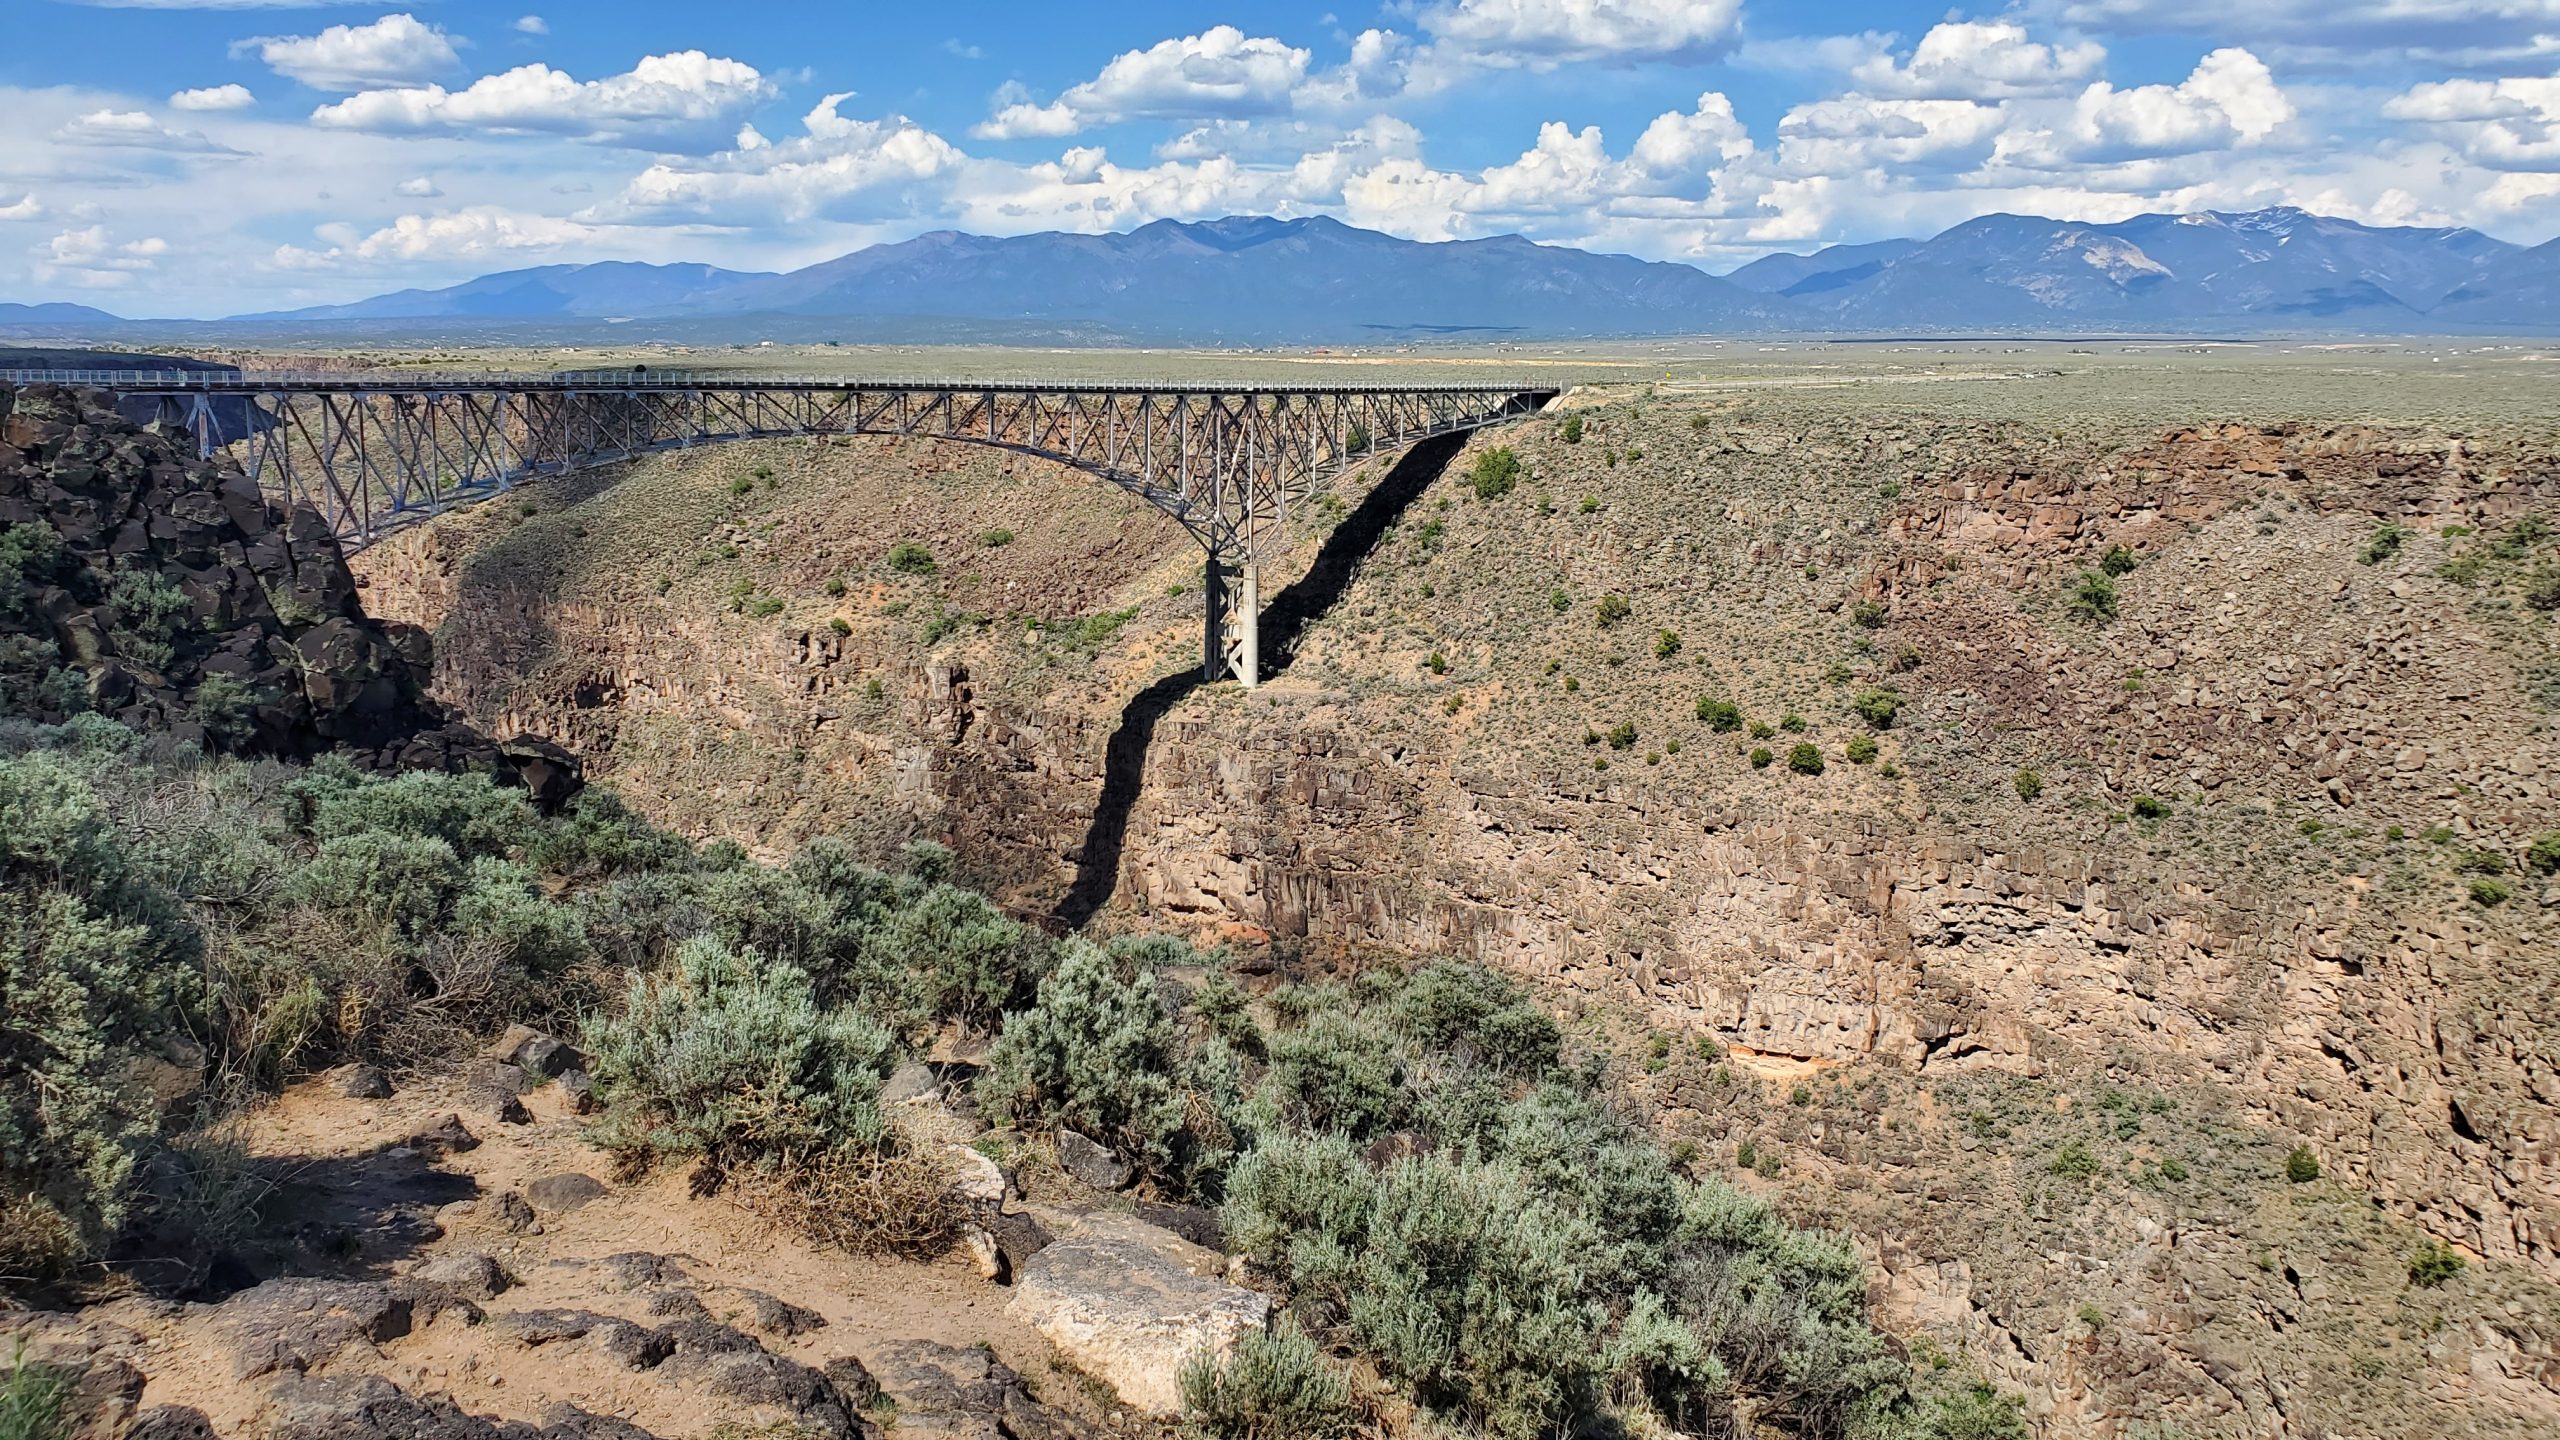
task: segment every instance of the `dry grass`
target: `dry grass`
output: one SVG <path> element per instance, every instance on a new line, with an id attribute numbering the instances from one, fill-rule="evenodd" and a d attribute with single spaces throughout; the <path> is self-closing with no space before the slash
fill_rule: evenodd
<path id="1" fill-rule="evenodd" d="M 834 1152 L 790 1159 L 746 1172 L 733 1171 L 721 1178 L 733 1201 L 750 1212 L 788 1226 L 820 1242 L 857 1254 L 929 1258 L 948 1252 L 968 1218 L 955 1189 L 952 1167 L 937 1151 L 916 1144 L 901 1134 L 876 1153 Z"/>

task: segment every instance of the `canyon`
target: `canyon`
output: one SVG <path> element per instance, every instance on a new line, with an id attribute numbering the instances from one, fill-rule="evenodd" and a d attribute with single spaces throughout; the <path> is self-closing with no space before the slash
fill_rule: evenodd
<path id="1" fill-rule="evenodd" d="M 1373 951 L 1476 959 L 1538 981 L 1583 1037 L 1621 1057 L 1659 1124 L 1803 1217 L 1854 1234 L 1877 1261 L 1882 1312 L 2020 1390 L 2057 1434 L 2535 1433 L 2560 1418 L 2560 1037 L 2553 1028 L 2560 894 L 2535 842 L 2560 827 L 2558 434 L 2511 406 L 2447 418 L 2385 389 L 2308 369 L 2239 397 L 2097 378 L 1775 391 L 1702 384 L 1584 386 L 1548 417 L 1373 465 L 1301 513 L 1271 601 L 1279 673 L 1254 692 L 1197 683 L 1197 553 L 1169 522 L 1060 469 L 966 447 L 873 439 L 740 443 L 551 483 L 400 536 L 356 558 L 367 613 L 436 631 L 435 693 L 489 733 L 541 736 L 664 825 L 775 854 L 819 834 L 886 849 L 930 837 L 1020 916 L 1189 931 L 1255 965 L 1330 965 Z M 2472 1262 L 2458 1290 L 2409 1282 L 2410 1251 L 2442 1241 Z M 1499 447 L 1521 462 L 1517 490 L 1486 496 L 1470 466 Z M 2317 1180 L 2286 1178 L 2293 1147 L 2316 1154 Z"/>

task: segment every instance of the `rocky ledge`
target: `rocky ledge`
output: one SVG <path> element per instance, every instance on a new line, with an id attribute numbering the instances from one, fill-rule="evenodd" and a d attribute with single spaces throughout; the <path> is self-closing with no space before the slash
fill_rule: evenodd
<path id="1" fill-rule="evenodd" d="M 133 424 L 107 394 L 50 387 L 0 388 L 0 710 L 56 722 L 83 710 L 234 753 L 305 757 L 333 748 L 370 767 L 478 770 L 525 781 L 546 802 L 564 798 L 576 785 L 576 766 L 564 750 L 534 739 L 495 742 L 426 696 L 432 656 L 425 631 L 368 619 L 342 552 L 320 515 L 304 507 L 285 513 L 228 459 L 202 459 L 182 428 Z"/>

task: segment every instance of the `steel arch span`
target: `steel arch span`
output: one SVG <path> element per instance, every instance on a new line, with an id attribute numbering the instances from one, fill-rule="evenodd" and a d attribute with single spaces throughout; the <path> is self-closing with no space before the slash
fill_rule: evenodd
<path id="1" fill-rule="evenodd" d="M 907 381 L 636 370 L 558 374 L 441 374 L 412 372 L 0 371 L 0 384 L 65 383 L 155 399 L 160 420 L 186 425 L 206 456 L 228 451 L 269 494 L 319 512 L 351 553 L 414 523 L 537 480 L 661 451 L 741 439 L 836 435 L 895 435 L 984 445 L 1060 462 L 1134 494 L 1178 520 L 1206 551 L 1204 677 L 1258 682 L 1259 570 L 1291 505 L 1305 502 L 1348 466 L 1431 436 L 1488 426 L 1540 410 L 1558 393 L 1552 388 L 1495 385 L 1250 387 Z"/>

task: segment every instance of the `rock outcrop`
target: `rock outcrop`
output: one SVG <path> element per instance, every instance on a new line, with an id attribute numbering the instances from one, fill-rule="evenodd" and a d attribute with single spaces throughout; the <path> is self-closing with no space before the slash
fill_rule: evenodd
<path id="1" fill-rule="evenodd" d="M 472 769 L 530 783 L 539 801 L 556 805 L 577 787 L 577 767 L 564 750 L 537 740 L 497 743 L 427 696 L 431 644 L 420 629 L 368 619 L 340 547 L 315 511 L 283 512 L 229 461 L 200 459 L 184 430 L 131 423 L 101 394 L 50 387 L 0 388 L 0 710 L 56 721 L 78 711 L 100 711 L 136 728 L 239 753 L 302 757 L 333 749 L 374 768 Z"/>

